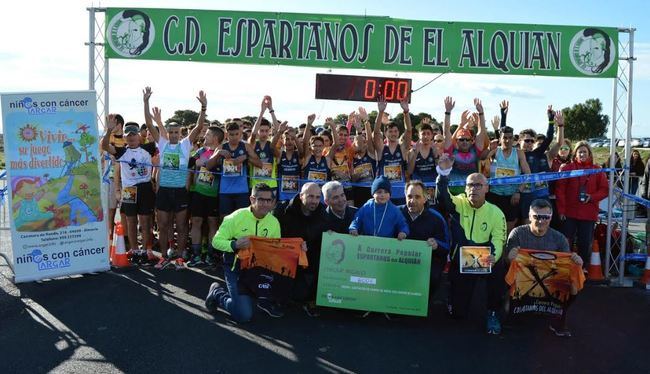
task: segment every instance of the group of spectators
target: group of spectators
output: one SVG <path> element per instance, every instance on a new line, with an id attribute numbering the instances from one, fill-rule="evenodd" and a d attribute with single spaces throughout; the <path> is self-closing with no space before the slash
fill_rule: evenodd
<path id="1" fill-rule="evenodd" d="M 112 114 L 107 117 L 107 131 L 100 146 L 111 156 L 109 207 L 111 225 L 118 205 L 126 220 L 129 256 L 144 256 L 158 268 L 209 265 L 222 261 L 226 285 L 212 284 L 205 302 L 208 310 L 224 309 L 238 322 L 250 321 L 255 305 L 273 317 L 282 316 L 285 300 L 256 300 L 240 287 L 237 251 L 250 246 L 250 236 L 303 238 L 310 266 L 297 273 L 292 298 L 301 304 L 308 316 L 320 315 L 315 304 L 322 234 L 328 231 L 350 234 L 426 241 L 432 251 L 430 296 L 437 290 L 445 264 L 450 263 L 449 314 L 455 318 L 465 318 L 477 279 L 487 278 L 487 333 L 501 333 L 500 313 L 506 288 L 504 278 L 509 259 L 514 259 L 519 248 L 568 252 L 575 246 L 574 262 L 579 265 L 588 264 L 599 202 L 609 194 L 604 172 L 550 182 L 489 185 L 493 178 L 569 170 L 596 169 L 591 148 L 585 141 L 573 145 L 564 136 L 563 113 L 547 108 L 547 134 L 540 136 L 532 129 L 523 129 L 517 134 L 507 123 L 508 101 L 500 102 L 500 115 L 493 118 L 494 139 L 489 139 L 482 102 L 474 99 L 475 111 L 464 110 L 453 134 L 451 120 L 455 102 L 448 96 L 444 101 L 445 111 L 442 126 L 427 118 L 414 129 L 406 100 L 399 103 L 404 117 L 404 132 L 386 113 L 387 103 L 379 99 L 374 124 L 363 106 L 349 116 L 347 123 L 326 122 L 325 126 L 314 129 L 315 115 L 309 115 L 297 129 L 278 119 L 270 96 L 264 96 L 254 125 L 237 118 L 228 120 L 222 125 L 206 121 L 207 94 L 199 92 L 200 113 L 195 127 L 184 130 L 178 123 L 163 124 L 161 110 L 150 106 L 151 88 L 142 90 L 146 133 L 137 122 L 125 122 L 120 115 Z M 492 272 L 484 277 L 459 273 L 458 248 L 467 245 L 489 246 Z M 570 336 L 564 315 L 549 326 L 559 336 Z M 160 256 L 154 253 L 154 220 Z M 141 232 L 141 248 L 136 239 Z"/>

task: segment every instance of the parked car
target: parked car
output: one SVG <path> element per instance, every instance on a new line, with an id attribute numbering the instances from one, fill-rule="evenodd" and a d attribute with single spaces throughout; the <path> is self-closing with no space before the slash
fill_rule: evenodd
<path id="1" fill-rule="evenodd" d="M 631 147 L 640 147 L 642 143 L 641 139 L 637 138 L 632 138 L 631 141 Z"/>
<path id="2" fill-rule="evenodd" d="M 649 138 L 645 137 L 647 138 L 642 138 L 642 142 L 641 147 L 644 148 L 650 148 L 650 138 Z"/>
<path id="3" fill-rule="evenodd" d="M 606 141 L 606 139 L 604 138 L 591 138 L 587 140 L 587 142 L 592 148 L 597 147 L 601 147 Z"/>

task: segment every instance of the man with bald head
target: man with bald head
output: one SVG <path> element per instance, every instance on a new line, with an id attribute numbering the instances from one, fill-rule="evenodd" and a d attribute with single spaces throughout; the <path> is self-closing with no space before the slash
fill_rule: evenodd
<path id="1" fill-rule="evenodd" d="M 295 300 L 304 303 L 303 308 L 309 316 L 315 317 L 319 314 L 315 304 L 322 235 L 323 231 L 327 231 L 325 207 L 321 202 L 321 190 L 318 184 L 310 182 L 303 185 L 299 195 L 280 205 L 275 209 L 274 214 L 280 222 L 282 237 L 301 237 L 306 243 L 309 266 L 305 269 L 299 268 L 297 272 L 293 296 Z"/>
<path id="2" fill-rule="evenodd" d="M 449 214 L 451 220 L 450 227 L 454 244 L 450 250 L 451 262 L 449 273 L 450 286 L 448 307 L 450 315 L 454 318 L 463 318 L 467 315 L 475 285 L 478 279 L 485 278 L 487 293 L 487 333 L 497 335 L 501 333 L 501 325 L 497 314 L 502 305 L 502 299 L 505 289 L 505 260 L 501 258 L 506 237 L 506 221 L 503 212 L 496 206 L 486 201 L 485 196 L 489 189 L 488 182 L 484 175 L 477 173 L 470 174 L 466 179 L 465 192 L 455 196 L 451 195 L 448 190 L 449 174 L 452 170 L 453 160 L 445 154 L 440 158 L 437 169 L 438 175 L 435 201 L 439 209 Z M 491 265 L 491 273 L 484 275 L 460 273 L 460 260 L 459 249 L 464 246 L 485 246 L 490 248 L 490 255 L 487 260 Z"/>

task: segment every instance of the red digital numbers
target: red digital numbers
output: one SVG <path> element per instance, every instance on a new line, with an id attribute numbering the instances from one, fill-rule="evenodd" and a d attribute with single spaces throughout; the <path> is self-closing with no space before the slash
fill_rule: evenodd
<path id="1" fill-rule="evenodd" d="M 383 97 L 387 102 L 396 103 L 403 100 L 408 100 L 410 103 L 411 85 L 411 80 L 404 78 L 391 78 L 367 76 L 324 74 L 316 74 L 316 92 L 315 97 L 318 99 L 339 100 L 362 101 L 376 101 L 378 97 Z"/>
<path id="2" fill-rule="evenodd" d="M 366 99 L 374 100 L 376 96 L 377 91 L 376 88 L 376 80 L 374 79 L 367 79 L 365 83 L 364 96 L 365 100 Z"/>
<path id="3" fill-rule="evenodd" d="M 376 79 L 365 79 L 364 95 L 364 99 L 371 100 L 375 100 L 378 94 L 383 96 L 388 101 L 395 100 L 400 101 L 405 99 L 408 97 L 409 89 L 409 85 L 407 81 L 399 80 L 399 81 L 388 79 L 384 80 L 378 84 Z"/>

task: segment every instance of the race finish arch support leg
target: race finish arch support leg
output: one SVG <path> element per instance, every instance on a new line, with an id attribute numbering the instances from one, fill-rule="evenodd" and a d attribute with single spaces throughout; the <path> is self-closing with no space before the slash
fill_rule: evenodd
<path id="1" fill-rule="evenodd" d="M 109 61 L 105 56 L 105 44 L 106 8 L 89 7 L 87 9 L 89 16 L 89 28 L 88 41 L 84 44 L 88 46 L 89 71 L 88 69 L 88 88 L 95 91 L 95 96 L 97 112 L 97 123 L 99 128 L 99 132 L 103 134 L 106 127 L 105 119 L 109 112 Z M 109 204 L 108 199 L 109 188 L 107 183 L 103 182 L 101 190 L 104 209 L 103 216 L 108 217 Z"/>
<path id="2" fill-rule="evenodd" d="M 105 50 L 106 8 L 91 7 L 86 9 L 89 13 L 89 31 L 88 42 L 84 43 L 89 47 L 89 90 L 96 90 L 97 114 L 98 124 L 105 129 L 105 118 L 109 112 L 109 59 L 105 57 Z"/>
<path id="3" fill-rule="evenodd" d="M 619 36 L 628 35 L 627 43 L 619 37 L 619 69 L 614 82 L 613 93 L 613 111 L 611 129 L 610 158 L 610 168 L 615 168 L 616 137 L 625 138 L 625 157 L 622 171 L 610 171 L 607 225 L 607 248 L 605 260 L 606 277 L 610 279 L 611 271 L 615 269 L 619 276 L 610 283 L 614 286 L 632 286 L 632 282 L 626 280 L 624 276 L 625 266 L 626 240 L 629 222 L 632 217 L 630 217 L 629 207 L 634 206 L 619 194 L 614 192 L 615 183 L 619 179 L 623 181 L 623 193 L 629 193 L 629 164 L 631 156 L 630 146 L 632 121 L 633 78 L 634 46 L 634 36 L 635 28 L 619 28 Z M 616 220 L 613 216 L 614 208 L 619 208 L 621 212 L 620 228 L 621 232 L 619 243 L 612 243 L 612 234 Z M 614 250 L 618 248 L 618 255 L 614 256 Z"/>

